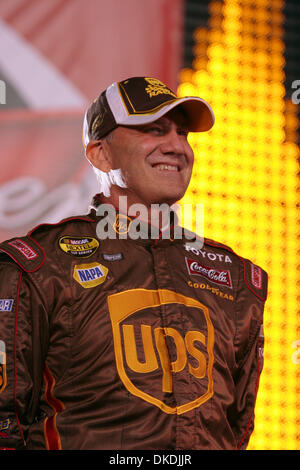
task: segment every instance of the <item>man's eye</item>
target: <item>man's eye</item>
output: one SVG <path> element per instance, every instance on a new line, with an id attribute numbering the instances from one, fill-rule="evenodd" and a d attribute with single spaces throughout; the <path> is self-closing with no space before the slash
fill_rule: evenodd
<path id="1" fill-rule="evenodd" d="M 164 130 L 162 127 L 152 127 L 152 131 L 157 133 L 158 134 L 163 134 Z"/>
<path id="2" fill-rule="evenodd" d="M 163 134 L 164 130 L 162 127 L 156 126 L 152 126 L 148 128 L 148 132 L 149 132 L 161 135 Z"/>
<path id="3" fill-rule="evenodd" d="M 179 135 L 183 135 L 183 136 L 187 137 L 189 132 L 187 129 L 181 128 L 183 129 L 179 128 L 177 132 Z"/>

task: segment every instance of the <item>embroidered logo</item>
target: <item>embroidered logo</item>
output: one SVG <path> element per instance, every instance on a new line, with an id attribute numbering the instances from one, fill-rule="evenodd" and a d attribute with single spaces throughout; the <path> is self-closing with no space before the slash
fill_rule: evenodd
<path id="1" fill-rule="evenodd" d="M 214 395 L 213 371 L 214 355 L 214 329 L 208 308 L 197 300 L 167 289 L 152 290 L 142 289 L 133 289 L 116 293 L 108 296 L 107 300 L 112 327 L 116 365 L 119 376 L 129 393 L 159 408 L 165 413 L 179 415 L 190 411 L 202 405 Z M 185 330 L 172 327 L 173 320 L 171 312 L 168 318 L 169 326 L 162 326 L 157 321 L 156 308 L 161 305 L 167 306 L 171 304 L 181 305 L 191 313 L 189 327 Z M 192 396 L 188 393 L 179 394 L 175 403 L 169 399 L 169 394 L 173 393 L 177 382 L 183 376 L 185 381 L 189 375 L 194 387 Z M 197 318 L 194 324 L 192 318 Z"/>
<path id="2" fill-rule="evenodd" d="M 120 251 L 120 253 L 112 253 L 114 254 L 103 253 L 102 256 L 105 261 L 111 261 L 109 262 L 115 261 L 119 261 L 123 259 L 123 255 Z"/>
<path id="3" fill-rule="evenodd" d="M 262 272 L 261 268 L 251 263 L 251 279 L 253 286 L 257 288 L 257 289 L 261 289 L 262 287 Z"/>
<path id="4" fill-rule="evenodd" d="M 108 269 L 104 266 L 96 262 L 88 264 L 75 265 L 73 274 L 73 278 L 84 288 L 89 288 L 94 287 L 103 283 L 106 279 L 108 273 Z"/>
<path id="5" fill-rule="evenodd" d="M 76 257 L 85 258 L 89 257 L 99 248 L 99 243 L 97 239 L 90 237 L 74 237 L 64 236 L 59 239 L 59 245 L 60 249 L 68 254 L 72 255 Z"/>
<path id="6" fill-rule="evenodd" d="M 6 311 L 8 312 L 12 311 L 12 308 L 14 300 L 12 299 L 0 299 L 0 311 L 2 312 Z"/>
<path id="7" fill-rule="evenodd" d="M 200 289 L 209 291 L 219 297 L 223 299 L 228 299 L 226 300 L 234 301 L 234 299 L 233 295 L 227 294 L 226 292 L 222 292 L 218 287 L 213 287 L 210 285 L 204 282 L 194 282 L 190 280 L 187 283 L 189 286 L 195 289 Z"/>
<path id="8" fill-rule="evenodd" d="M 10 242 L 8 242 L 8 245 L 12 246 L 20 252 L 27 260 L 31 260 L 37 257 L 39 255 L 23 241 L 19 239 L 17 239 Z"/>
<path id="9" fill-rule="evenodd" d="M 0 431 L 5 430 L 7 430 L 8 429 L 11 422 L 9 418 L 7 418 L 5 419 L 0 421 Z"/>
<path id="10" fill-rule="evenodd" d="M 191 244 L 185 243 L 184 247 L 186 251 L 191 252 L 196 255 L 200 256 L 201 254 L 202 258 L 206 258 L 212 261 L 218 261 L 226 263 L 232 263 L 232 262 L 231 258 L 227 255 L 215 252 L 208 252 L 204 250 L 199 249 L 195 247 Z"/>
<path id="11" fill-rule="evenodd" d="M 6 351 L 5 342 L 1 340 L 0 341 L 0 395 L 4 390 L 5 388 L 7 383 L 6 368 Z"/>
<path id="12" fill-rule="evenodd" d="M 91 130 L 92 134 L 96 134 L 95 133 L 98 129 L 103 123 L 106 114 L 106 110 L 104 108 L 95 118 L 93 122 Z M 95 102 L 97 100 L 96 98 Z"/>
<path id="13" fill-rule="evenodd" d="M 222 270 L 209 267 L 203 265 L 192 259 L 186 258 L 187 269 L 190 275 L 198 275 L 203 277 L 209 280 L 214 283 L 231 288 L 232 288 L 232 283 L 230 273 L 228 270 Z"/>
<path id="14" fill-rule="evenodd" d="M 145 78 L 145 79 L 149 84 L 145 89 L 145 90 L 151 98 L 156 96 L 160 94 L 168 94 L 175 98 L 177 98 L 177 96 L 163 83 L 159 80 L 154 78 Z"/>
<path id="15" fill-rule="evenodd" d="M 113 227 L 116 233 L 120 235 L 128 233 L 129 231 L 132 220 L 131 218 L 122 214 L 117 214 L 116 217 Z"/>

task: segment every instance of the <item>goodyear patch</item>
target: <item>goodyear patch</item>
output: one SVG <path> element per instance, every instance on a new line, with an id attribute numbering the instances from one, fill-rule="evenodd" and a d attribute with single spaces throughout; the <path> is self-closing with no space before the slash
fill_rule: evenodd
<path id="1" fill-rule="evenodd" d="M 99 242 L 97 239 L 90 237 L 78 237 L 64 236 L 59 239 L 59 245 L 60 249 L 66 253 L 76 257 L 82 258 L 86 258 L 91 256 L 97 250 L 99 246 Z"/>
<path id="2" fill-rule="evenodd" d="M 73 278 L 84 288 L 89 288 L 94 287 L 103 283 L 106 279 L 108 272 L 108 268 L 103 265 L 97 262 L 93 262 L 95 263 L 75 265 L 73 274 Z"/>

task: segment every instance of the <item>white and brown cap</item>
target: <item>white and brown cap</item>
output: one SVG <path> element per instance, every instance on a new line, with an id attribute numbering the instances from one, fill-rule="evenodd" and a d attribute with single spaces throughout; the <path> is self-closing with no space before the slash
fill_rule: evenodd
<path id="1" fill-rule="evenodd" d="M 133 77 L 120 82 L 116 82 L 111 85 L 97 98 L 93 102 L 85 113 L 83 129 L 83 141 L 85 148 L 90 140 L 98 140 L 104 137 L 115 128 L 119 126 L 134 126 L 147 124 L 155 121 L 167 113 L 179 105 L 184 112 L 188 120 L 188 128 L 190 132 L 202 132 L 210 130 L 214 123 L 214 114 L 211 108 L 207 102 L 201 98 L 192 96 L 184 97 L 178 97 L 174 92 L 158 79 L 147 77 Z"/>

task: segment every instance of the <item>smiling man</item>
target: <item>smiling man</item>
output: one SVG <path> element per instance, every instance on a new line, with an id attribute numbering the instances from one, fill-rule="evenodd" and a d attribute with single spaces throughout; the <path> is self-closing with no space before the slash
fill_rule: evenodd
<path id="1" fill-rule="evenodd" d="M 245 449 L 254 426 L 254 408 L 263 360 L 263 313 L 267 292 L 267 275 L 260 267 L 237 255 L 225 245 L 206 239 L 199 246 L 178 226 L 171 206 L 183 197 L 191 178 L 194 157 L 187 133 L 208 131 L 213 126 L 214 116 L 210 106 L 199 97 L 179 97 L 157 78 L 134 77 L 113 84 L 96 98 L 85 114 L 83 132 L 86 155 L 99 180 L 99 192 L 88 215 L 71 217 L 53 225 L 40 225 L 25 236 L 9 240 L 0 244 L 0 447 L 20 449 L 124 449 L 128 450 Z M 167 237 L 164 223 L 159 219 L 154 233 L 150 213 L 155 205 L 163 205 L 170 216 Z M 137 206 L 148 215 L 132 217 L 131 208 Z M 107 233 L 98 229 L 109 211 Z M 136 236 L 136 221 L 140 226 L 140 236 Z"/>
<path id="2" fill-rule="evenodd" d="M 198 97 L 179 98 L 158 79 L 136 77 L 112 85 L 93 102 L 85 116 L 84 135 L 87 156 L 97 173 L 107 185 L 101 188 L 106 202 L 117 204 L 119 196 L 127 196 L 128 204 L 139 203 L 149 206 L 154 203 L 166 203 L 170 205 L 182 198 L 188 186 L 192 172 L 194 158 L 193 151 L 187 139 L 189 131 L 207 131 L 213 126 L 214 116 L 210 106 L 202 99 Z M 117 174 L 117 185 L 110 186 Z"/>
<path id="3" fill-rule="evenodd" d="M 94 167 L 105 172 L 120 168 L 124 183 L 122 187 L 114 185 L 111 189 L 111 197 L 106 198 L 107 202 L 116 202 L 119 196 L 127 196 L 129 204 L 140 203 L 147 205 L 164 202 L 171 205 L 183 197 L 190 180 L 194 159 L 192 150 L 187 140 L 188 132 L 187 118 L 176 109 L 171 111 L 153 123 L 129 127 L 121 126 L 112 131 L 109 139 L 89 142 L 87 150 L 87 156 Z"/>

